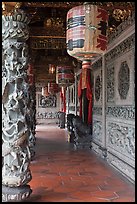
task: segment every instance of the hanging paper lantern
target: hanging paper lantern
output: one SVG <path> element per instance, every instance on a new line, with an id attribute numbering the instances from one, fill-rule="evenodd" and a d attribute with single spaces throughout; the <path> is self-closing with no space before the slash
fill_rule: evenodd
<path id="1" fill-rule="evenodd" d="M 63 66 L 57 66 L 56 73 L 56 83 L 60 86 L 65 87 L 69 86 L 74 83 L 74 74 L 73 67 L 71 66 L 65 65 L 61 65 Z"/>
<path id="2" fill-rule="evenodd" d="M 97 57 L 101 55 L 106 51 L 107 47 L 107 38 L 106 33 L 108 21 L 108 16 L 107 11 L 95 5 L 87 4 L 79 6 L 73 8 L 68 11 L 67 16 L 67 26 L 66 37 L 67 51 L 69 55 L 74 57 L 79 60 L 83 61 L 84 60 L 93 60 Z"/>
<path id="3" fill-rule="evenodd" d="M 79 95 L 80 103 L 80 116 L 84 115 L 84 111 L 85 111 L 84 107 L 82 107 L 82 89 L 86 89 L 86 95 L 89 101 L 88 114 L 88 123 L 91 124 L 92 112 L 91 108 L 92 106 L 92 92 L 90 79 L 90 75 L 91 63 L 98 57 L 105 53 L 105 52 L 107 48 L 107 36 L 106 34 L 108 22 L 108 15 L 107 11 L 95 5 L 90 4 L 87 2 L 80 6 L 75 7 L 69 10 L 67 14 L 67 22 L 66 39 L 67 51 L 69 55 L 77 59 L 82 61 L 82 69 L 80 79 Z"/>
<path id="4" fill-rule="evenodd" d="M 60 89 L 59 88 L 58 84 L 54 82 L 49 82 L 48 85 L 48 93 L 53 94 L 58 93 Z"/>
<path id="5" fill-rule="evenodd" d="M 51 64 L 49 64 L 49 74 L 54 74 L 55 70 L 56 70 L 55 65 Z"/>

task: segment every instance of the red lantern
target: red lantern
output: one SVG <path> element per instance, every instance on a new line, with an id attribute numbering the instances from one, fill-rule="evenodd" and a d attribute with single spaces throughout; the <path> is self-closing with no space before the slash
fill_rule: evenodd
<path id="1" fill-rule="evenodd" d="M 51 64 L 49 64 L 49 74 L 53 74 L 55 71 L 56 70 L 55 65 Z"/>
<path id="2" fill-rule="evenodd" d="M 67 16 L 67 27 L 66 36 L 67 50 L 68 54 L 78 59 L 79 60 L 93 60 L 105 52 L 107 48 L 107 40 L 106 33 L 108 21 L 108 16 L 107 11 L 95 5 L 87 4 L 79 6 L 73 8 L 68 11 Z"/>
<path id="3" fill-rule="evenodd" d="M 57 66 L 56 75 L 56 81 L 59 86 L 65 87 L 69 86 L 74 83 L 74 74 L 73 67 L 64 65 L 60 66 Z"/>
<path id="4" fill-rule="evenodd" d="M 91 108 L 92 106 L 92 91 L 90 77 L 91 62 L 101 55 L 106 51 L 107 47 L 107 38 L 106 34 L 108 21 L 108 16 L 107 11 L 95 5 L 94 5 L 86 3 L 84 5 L 78 6 L 73 8 L 68 11 L 67 16 L 67 26 L 66 37 L 67 51 L 70 56 L 72 56 L 77 59 L 82 61 L 82 69 L 78 91 L 79 91 L 80 109 L 80 117 L 82 113 L 82 92 L 81 90 L 86 88 L 86 94 L 89 101 L 88 116 L 88 123 L 91 124 L 91 120 L 92 112 Z"/>

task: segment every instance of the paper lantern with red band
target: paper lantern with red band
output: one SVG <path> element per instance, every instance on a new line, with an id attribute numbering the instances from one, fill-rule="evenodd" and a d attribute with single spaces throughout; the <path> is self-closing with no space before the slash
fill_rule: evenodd
<path id="1" fill-rule="evenodd" d="M 106 33 L 108 21 L 108 16 L 107 11 L 95 5 L 87 4 L 79 6 L 73 8 L 68 11 L 67 16 L 67 26 L 66 37 L 67 51 L 69 55 L 74 57 L 79 60 L 83 61 L 84 60 L 93 60 L 105 52 L 107 48 L 107 38 Z"/>
<path id="2" fill-rule="evenodd" d="M 56 73 L 56 81 L 59 86 L 61 86 L 65 87 L 69 86 L 74 83 L 74 74 L 73 67 L 71 66 L 61 65 L 63 66 L 57 66 Z"/>
<path id="3" fill-rule="evenodd" d="M 78 94 L 80 102 L 80 114 L 81 118 L 84 111 L 84 107 L 82 107 L 82 89 L 86 89 L 86 94 L 88 101 L 89 99 L 88 112 L 88 124 L 91 124 L 92 118 L 92 91 L 90 77 L 90 72 L 92 61 L 93 61 L 98 57 L 105 53 L 105 52 L 107 48 L 107 36 L 106 34 L 108 22 L 108 15 L 107 11 L 95 5 L 90 4 L 87 2 L 80 6 L 75 7 L 69 10 L 67 14 L 67 22 L 66 39 L 67 51 L 69 55 L 77 59 L 82 61 L 82 71 L 80 76 L 80 80 L 78 90 Z"/>
<path id="4" fill-rule="evenodd" d="M 59 92 L 60 90 L 60 89 L 57 83 L 53 82 L 49 82 L 48 85 L 48 91 L 50 94 L 54 94 Z"/>

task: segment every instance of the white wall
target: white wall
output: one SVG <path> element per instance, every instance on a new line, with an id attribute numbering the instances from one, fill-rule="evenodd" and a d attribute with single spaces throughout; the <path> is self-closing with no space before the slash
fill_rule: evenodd
<path id="1" fill-rule="evenodd" d="M 135 183 L 135 93 L 134 91 L 135 83 L 135 23 L 134 16 L 132 20 L 123 23 L 118 29 L 118 31 L 113 37 L 109 43 L 108 50 L 104 56 L 93 63 L 94 85 L 94 89 L 93 96 L 94 94 L 93 117 L 93 136 L 92 149 L 103 158 L 111 165 L 132 182 Z"/>
<path id="2" fill-rule="evenodd" d="M 42 107 L 40 104 L 39 98 L 41 94 L 42 90 L 42 86 L 46 86 L 45 85 L 44 83 L 36 83 L 36 118 L 37 124 L 49 124 L 51 123 L 58 124 L 58 111 L 60 111 L 60 93 L 57 93 L 56 96 L 56 107 Z"/>

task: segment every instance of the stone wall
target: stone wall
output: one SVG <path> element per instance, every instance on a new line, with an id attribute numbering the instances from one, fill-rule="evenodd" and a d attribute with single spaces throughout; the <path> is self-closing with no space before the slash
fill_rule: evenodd
<path id="1" fill-rule="evenodd" d="M 93 136 L 92 149 L 103 158 L 107 160 L 109 164 L 110 164 L 120 172 L 127 178 L 134 183 L 135 179 L 135 95 L 134 91 L 135 83 L 135 32 L 134 15 L 129 19 L 123 23 L 123 28 L 121 25 L 118 29 L 118 35 L 113 36 L 109 42 L 108 50 L 106 54 L 101 58 L 96 61 L 93 65 L 94 83 L 94 94 L 93 117 Z M 125 30 L 125 24 L 127 25 Z"/>
<path id="2" fill-rule="evenodd" d="M 75 106 L 75 84 L 72 85 L 67 88 L 67 94 L 66 92 L 67 97 L 67 101 L 66 99 L 67 102 L 66 104 L 67 106 L 66 105 L 67 113 L 70 113 L 75 114 L 76 109 L 75 111 L 76 107 Z"/>
<path id="3" fill-rule="evenodd" d="M 41 92 L 42 94 L 42 86 L 44 86 L 44 84 L 42 83 L 36 83 L 36 120 L 37 124 L 49 124 L 51 123 L 58 124 L 58 111 L 60 111 L 60 94 L 58 93 L 54 95 L 48 97 L 45 101 L 45 103 L 41 103 L 42 96 Z"/>

